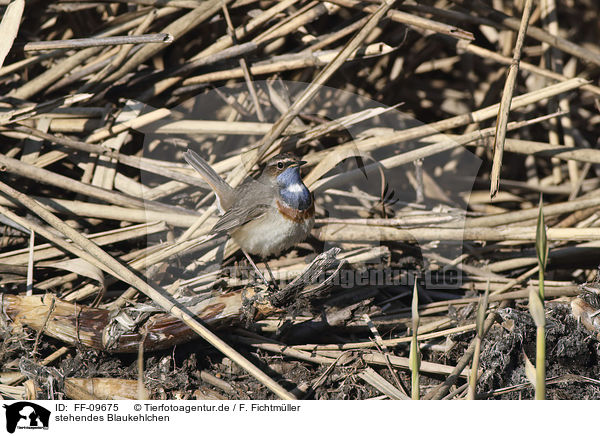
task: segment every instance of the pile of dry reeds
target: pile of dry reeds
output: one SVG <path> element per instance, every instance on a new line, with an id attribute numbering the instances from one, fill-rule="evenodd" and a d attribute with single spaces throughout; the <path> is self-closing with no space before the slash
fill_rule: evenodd
<path id="1" fill-rule="evenodd" d="M 255 1 L 255 0 L 0 1 L 0 284 L 3 346 L 0 394 L 7 398 L 47 397 L 60 392 L 71 398 L 459 398 L 467 394 L 469 365 L 481 352 L 482 381 L 493 379 L 486 359 L 497 336 L 485 338 L 494 328 L 507 329 L 511 311 L 523 311 L 531 288 L 538 289 L 539 258 L 534 250 L 540 201 L 547 226 L 546 307 L 563 307 L 592 331 L 597 329 L 594 282 L 600 256 L 600 25 L 595 0 Z M 307 161 L 304 183 L 315 193 L 317 221 L 310 239 L 269 262 L 279 288 L 268 289 L 250 273 L 236 245 L 209 232 L 218 217 L 213 193 L 183 160 L 183 151 L 192 147 L 234 186 L 280 150 L 294 151 Z M 167 393 L 143 375 L 155 370 L 152 355 L 202 337 L 204 369 Z M 138 352 L 138 367 L 124 384 L 115 372 L 98 376 L 73 367 L 74 360 L 101 349 L 98 359 Z M 524 374 L 522 387 L 481 384 L 478 394 L 501 395 L 509 391 L 533 392 Z M 487 317 L 475 323 L 479 294 L 489 290 Z M 420 365 L 408 346 L 417 342 L 421 349 Z M 575 382 L 596 384 L 593 370 Z M 563 376 L 560 366 L 549 366 L 549 377 Z M 411 311 L 414 281 L 420 304 Z M 247 358 L 252 354 L 264 363 L 258 366 Z"/>

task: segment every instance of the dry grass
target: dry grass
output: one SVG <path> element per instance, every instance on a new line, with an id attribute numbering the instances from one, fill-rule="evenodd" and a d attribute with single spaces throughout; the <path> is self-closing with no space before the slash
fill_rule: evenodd
<path id="1" fill-rule="evenodd" d="M 144 394 L 154 398 L 246 398 L 251 389 L 256 398 L 408 398 L 411 385 L 408 357 L 412 333 L 411 309 L 413 278 L 418 277 L 419 323 L 414 338 L 421 351 L 420 398 L 459 398 L 467 396 L 469 367 L 475 353 L 483 382 L 495 329 L 507 328 L 507 310 L 525 312 L 530 288 L 538 288 L 535 246 L 539 196 L 543 193 L 549 252 L 545 283 L 545 307 L 574 307 L 588 329 L 596 328 L 593 297 L 579 298 L 582 284 L 596 279 L 600 241 L 599 115 L 600 37 L 598 6 L 592 0 L 488 1 L 441 0 L 392 2 L 207 0 L 53 3 L 23 9 L 23 0 L 1 2 L 0 80 L 1 192 L 0 282 L 3 308 L 1 362 L 8 377 L 0 380 L 0 394 L 6 398 L 45 397 L 58 390 L 73 398 L 91 398 L 101 384 L 103 398 L 133 397 L 138 390 L 135 372 L 88 374 L 65 371 L 60 386 L 48 387 L 42 367 L 69 367 L 75 355 L 100 349 L 105 360 L 144 349 L 147 371 L 154 371 L 152 356 L 202 337 L 215 348 L 201 375 L 184 386 L 174 372 L 171 392 L 161 391 L 147 379 Z M 308 162 L 304 179 L 316 197 L 317 223 L 310 239 L 269 262 L 282 288 L 276 293 L 262 288 L 244 272 L 237 247 L 208 233 L 217 216 L 213 193 L 182 160 L 187 146 L 201 153 L 234 186 L 280 150 L 294 150 Z M 478 394 L 491 396 L 532 389 L 526 384 L 479 387 Z M 549 380 L 569 380 L 569 369 L 554 365 L 548 350 Z M 477 301 L 489 286 L 489 306 L 476 331 Z M 446 270 L 461 278 L 435 287 L 427 279 Z M 591 369 L 576 381 L 596 387 L 598 374 Z M 383 268 L 393 272 L 387 284 L 368 274 Z M 126 391 L 110 391 L 118 375 L 129 378 Z M 554 383 L 548 383 L 547 398 L 569 396 Z M 331 282 L 315 284 L 313 278 L 325 271 Z M 262 369 L 246 358 L 256 352 L 264 364 Z M 344 286 L 343 277 L 354 277 L 353 286 Z M 214 375 L 229 367 L 225 381 Z M 182 359 L 192 359 L 194 345 Z"/>

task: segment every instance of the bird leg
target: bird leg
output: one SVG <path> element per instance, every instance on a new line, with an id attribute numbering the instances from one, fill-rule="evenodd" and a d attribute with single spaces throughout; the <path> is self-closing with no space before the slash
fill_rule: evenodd
<path id="1" fill-rule="evenodd" d="M 246 251 L 242 249 L 242 251 L 256 272 L 260 278 L 268 288 L 271 288 L 270 284 L 266 279 L 262 273 L 258 268 L 250 256 Z"/>
<path id="2" fill-rule="evenodd" d="M 273 286 L 277 291 L 279 288 L 279 286 L 278 286 L 275 278 L 271 269 L 266 261 L 264 261 L 265 266 L 270 276 L 271 280 L 273 284 Z"/>

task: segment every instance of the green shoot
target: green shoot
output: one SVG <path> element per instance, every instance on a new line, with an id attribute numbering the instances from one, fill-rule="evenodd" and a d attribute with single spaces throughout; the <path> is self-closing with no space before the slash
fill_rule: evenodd
<path id="1" fill-rule="evenodd" d="M 410 345 L 409 364 L 409 368 L 411 371 L 411 398 L 414 400 L 420 400 L 420 392 L 419 375 L 421 358 L 417 336 L 419 324 L 418 302 L 417 279 L 415 278 L 412 303 L 412 337 Z"/>
<path id="2" fill-rule="evenodd" d="M 548 248 L 546 230 L 545 222 L 543 212 L 543 199 L 540 195 L 539 210 L 536 231 L 536 251 L 538 260 L 539 270 L 538 274 L 539 276 L 539 289 L 540 297 L 543 303 L 545 297 L 544 286 L 544 272 L 546 267 L 548 254 Z"/>

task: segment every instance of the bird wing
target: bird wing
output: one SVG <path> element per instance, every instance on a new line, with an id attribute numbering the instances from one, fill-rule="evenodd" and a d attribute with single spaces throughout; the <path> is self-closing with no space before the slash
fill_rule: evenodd
<path id="1" fill-rule="evenodd" d="M 219 220 L 212 229 L 210 233 L 219 233 L 230 232 L 236 229 L 250 221 L 260 218 L 267 212 L 270 206 L 266 204 L 255 204 L 250 207 L 233 207 L 227 211 L 221 216 Z"/>

